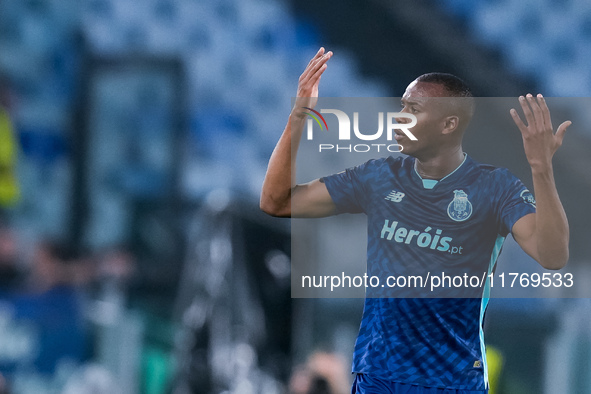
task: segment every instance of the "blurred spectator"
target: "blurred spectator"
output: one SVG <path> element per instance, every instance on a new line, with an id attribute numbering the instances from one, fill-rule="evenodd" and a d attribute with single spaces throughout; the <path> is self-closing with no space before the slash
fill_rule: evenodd
<path id="1" fill-rule="evenodd" d="M 131 278 L 135 272 L 135 257 L 128 247 L 121 245 L 108 250 L 99 260 L 97 279 L 102 280 L 112 281 L 122 285 L 126 284 Z"/>
<path id="2" fill-rule="evenodd" d="M 17 160 L 18 143 L 15 137 L 8 111 L 10 107 L 10 94 L 6 80 L 0 74 L 0 208 L 7 208 L 13 205 L 18 201 L 20 193 L 15 171 Z"/>
<path id="3" fill-rule="evenodd" d="M 92 296 L 103 301 L 107 300 L 118 308 L 125 308 L 127 301 L 130 286 L 132 286 L 137 273 L 136 266 L 136 257 L 126 245 L 114 245 L 99 253 L 94 258 L 93 264 L 92 289 Z"/>
<path id="4" fill-rule="evenodd" d="M 34 328 L 37 337 L 34 342 L 38 347 L 34 364 L 38 372 L 52 374 L 60 361 L 65 360 L 76 362 L 80 362 L 86 359 L 88 354 L 86 327 L 84 323 L 82 307 L 78 288 L 72 283 L 73 273 L 72 267 L 76 264 L 75 256 L 67 245 L 58 242 L 45 240 L 37 246 L 32 267 L 29 293 L 12 298 L 15 321 L 25 323 Z"/>
<path id="5" fill-rule="evenodd" d="M 73 277 L 73 267 L 75 262 L 73 250 L 64 243 L 51 240 L 46 240 L 39 243 L 35 251 L 32 268 L 30 284 L 30 289 L 32 293 L 43 293 L 51 290 L 55 288 L 67 287 L 71 284 Z"/>
<path id="6" fill-rule="evenodd" d="M 489 384 L 490 385 L 489 394 L 497 394 L 501 392 L 499 388 L 500 386 L 502 369 L 503 365 L 503 356 L 501 352 L 496 348 L 492 346 L 486 346 L 486 356 L 488 368 Z"/>
<path id="7" fill-rule="evenodd" d="M 349 385 L 350 385 L 344 360 L 339 356 L 334 354 L 322 352 L 316 352 L 310 356 L 305 365 L 297 367 L 291 378 L 289 385 L 289 394 L 344 394 L 350 391 Z"/>
<path id="8" fill-rule="evenodd" d="M 19 257 L 16 237 L 13 230 L 7 226 L 0 224 L 0 296 L 11 293 L 18 290 L 23 285 L 24 273 L 22 270 Z"/>

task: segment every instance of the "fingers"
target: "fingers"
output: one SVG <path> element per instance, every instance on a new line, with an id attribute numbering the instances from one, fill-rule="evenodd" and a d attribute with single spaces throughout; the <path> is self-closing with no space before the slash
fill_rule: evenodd
<path id="1" fill-rule="evenodd" d="M 535 126 L 535 120 L 534 115 L 533 115 L 527 100 L 524 96 L 520 96 L 519 99 L 520 104 L 524 113 L 526 121 L 527 121 L 527 126 Z"/>
<path id="2" fill-rule="evenodd" d="M 514 120 L 522 132 L 533 132 L 537 131 L 541 132 L 549 130 L 553 130 L 550 113 L 544 98 L 540 93 L 535 97 L 528 93 L 526 96 L 520 96 L 519 101 L 525 116 L 527 122 L 527 126 L 523 123 L 517 113 L 514 109 L 511 110 L 511 114 Z"/>
<path id="3" fill-rule="evenodd" d="M 322 46 L 313 58 L 310 60 L 300 77 L 300 81 L 306 78 L 308 75 L 310 71 L 311 67 L 313 67 L 313 65 L 317 63 L 318 59 L 320 59 L 324 54 L 324 49 Z"/>
<path id="4" fill-rule="evenodd" d="M 559 126 L 555 135 L 555 137 L 557 140 L 559 145 L 561 145 L 564 138 L 564 136 L 568 127 L 573 123 L 569 120 L 564 122 L 560 125 Z"/>
<path id="5" fill-rule="evenodd" d="M 332 57 L 332 53 L 330 50 L 329 52 L 314 58 L 307 67 L 303 74 L 301 79 L 304 80 L 311 77 L 313 75 Z"/>
<path id="6" fill-rule="evenodd" d="M 323 47 L 321 47 L 317 52 L 314 57 L 311 58 L 306 68 L 314 61 L 323 55 L 325 51 L 325 48 Z"/>
<path id="7" fill-rule="evenodd" d="M 527 126 L 524 124 L 516 110 L 513 107 L 510 111 L 510 114 L 514 121 L 517 126 L 521 132 L 522 134 L 527 132 Z"/>
<path id="8" fill-rule="evenodd" d="M 542 110 L 539 104 L 539 100 L 538 100 L 531 94 L 527 94 L 526 99 L 528 103 L 531 108 L 535 124 L 537 126 L 536 130 L 541 132 L 546 130 L 546 126 L 544 122 L 544 115 Z"/>
<path id="9" fill-rule="evenodd" d="M 549 133 L 549 135 L 554 137 L 556 143 L 560 146 L 564 138 L 567 128 L 573 123 L 570 121 L 564 121 L 559 127 L 554 135 L 553 130 L 550 112 L 544 97 L 540 94 L 535 97 L 528 93 L 526 96 L 520 96 L 519 101 L 523 110 L 527 123 L 526 125 L 513 107 L 510 111 L 511 116 L 524 137 L 524 139 L 539 133 Z"/>
<path id="10" fill-rule="evenodd" d="M 537 97 L 538 98 L 538 102 L 542 111 L 543 115 L 544 124 L 550 129 L 553 130 L 550 113 L 549 109 L 546 103 L 545 98 L 541 95 L 543 94 L 538 94 Z"/>
<path id="11" fill-rule="evenodd" d="M 330 51 L 324 54 L 324 48 L 321 48 L 316 55 L 310 62 L 300 77 L 300 84 L 309 84 L 314 85 L 322 73 L 326 68 L 326 62 L 331 58 L 333 53 Z"/>
<path id="12" fill-rule="evenodd" d="M 332 56 L 332 52 L 330 51 L 329 51 L 317 60 L 314 65 L 310 68 L 310 77 L 313 78 L 313 77 L 318 75 L 318 72 L 321 68 L 322 70 L 326 69 L 327 65 L 326 64 L 328 61 Z"/>
<path id="13" fill-rule="evenodd" d="M 314 74 L 310 76 L 310 82 L 313 83 L 317 82 L 320 78 L 323 73 L 326 69 L 327 68 L 327 64 L 326 63 L 319 67 Z"/>

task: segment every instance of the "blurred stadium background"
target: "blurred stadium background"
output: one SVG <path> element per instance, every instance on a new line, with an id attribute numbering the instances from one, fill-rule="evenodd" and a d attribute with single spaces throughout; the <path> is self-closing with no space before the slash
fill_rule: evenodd
<path id="1" fill-rule="evenodd" d="M 425 71 L 448 71 L 463 77 L 480 97 L 512 97 L 529 92 L 560 97 L 579 97 L 555 108 L 554 119 L 569 117 L 575 122 L 555 160 L 558 186 L 571 224 L 571 260 L 567 269 L 588 280 L 591 213 L 587 198 L 591 193 L 589 116 L 591 84 L 591 3 L 585 0 L 343 0 L 336 3 L 326 0 L 1 0 L 0 5 L 0 201 L 2 208 L 0 236 L 0 372 L 0 392 L 29 394 L 142 393 L 347 393 L 350 357 L 362 309 L 361 299 L 290 299 L 290 222 L 263 216 L 258 209 L 258 198 L 267 160 L 285 124 L 299 75 L 321 44 L 336 53 L 321 83 L 322 96 L 400 96 L 409 82 Z M 496 352 L 495 393 L 591 393 L 591 302 L 587 299 L 537 299 L 491 300 L 486 331 L 487 342 Z M 510 127 L 469 137 L 465 149 L 478 160 L 504 166 L 532 185 L 517 129 Z M 529 270 L 534 264 L 509 242 L 499 266 Z M 307 246 L 312 259 L 337 267 L 316 231 L 311 233 Z M 337 221 L 321 223 L 335 233 L 346 231 Z"/>

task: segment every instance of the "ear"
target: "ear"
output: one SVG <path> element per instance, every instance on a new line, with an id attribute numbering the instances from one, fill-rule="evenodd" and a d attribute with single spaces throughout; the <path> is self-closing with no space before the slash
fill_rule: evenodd
<path id="1" fill-rule="evenodd" d="M 455 115 L 451 116 L 449 116 L 445 118 L 444 119 L 444 127 L 441 133 L 445 135 L 453 133 L 454 131 L 458 129 L 459 123 L 459 117 Z"/>

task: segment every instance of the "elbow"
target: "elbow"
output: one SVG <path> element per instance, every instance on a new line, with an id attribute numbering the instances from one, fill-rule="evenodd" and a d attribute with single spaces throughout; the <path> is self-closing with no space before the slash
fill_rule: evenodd
<path id="1" fill-rule="evenodd" d="M 261 211 L 269 215 L 274 216 L 275 216 L 276 210 L 274 206 L 266 199 L 262 196 L 261 197 L 259 203 L 259 207 Z"/>
<path id="2" fill-rule="evenodd" d="M 278 215 L 278 210 L 271 204 L 261 201 L 259 205 L 260 210 L 266 214 L 272 216 L 277 217 Z"/>
<path id="3" fill-rule="evenodd" d="M 271 216 L 276 217 L 290 217 L 290 212 L 270 199 L 262 196 L 259 203 L 259 208 L 265 213 Z"/>
<path id="4" fill-rule="evenodd" d="M 568 249 L 559 255 L 554 256 L 550 258 L 540 259 L 539 263 L 546 269 L 551 270 L 560 270 L 566 266 L 569 258 L 569 254 Z"/>
<path id="5" fill-rule="evenodd" d="M 566 262 L 558 262 L 552 261 L 554 262 L 546 263 L 540 263 L 543 267 L 544 268 L 548 270 L 559 270 L 565 267 L 566 266 Z"/>

